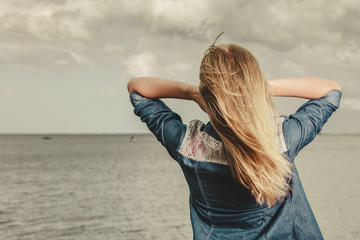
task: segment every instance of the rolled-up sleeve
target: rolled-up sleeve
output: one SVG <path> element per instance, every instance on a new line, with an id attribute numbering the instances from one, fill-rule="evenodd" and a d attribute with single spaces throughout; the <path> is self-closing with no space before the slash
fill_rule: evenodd
<path id="1" fill-rule="evenodd" d="M 134 113 L 140 117 L 141 121 L 145 123 L 151 132 L 155 135 L 157 139 L 167 150 L 173 159 L 177 160 L 177 155 L 176 153 L 182 137 L 186 130 L 186 126 L 182 123 L 182 119 L 178 114 L 174 112 L 162 101 L 158 99 L 154 99 L 146 98 L 135 92 L 130 95 L 130 100 L 134 108 Z"/>
<path id="2" fill-rule="evenodd" d="M 287 144 L 291 158 L 295 157 L 299 151 L 312 141 L 315 137 L 321 130 L 323 126 L 328 120 L 332 113 L 336 111 L 340 104 L 340 100 L 342 95 L 342 92 L 338 90 L 333 90 L 329 92 L 329 93 L 322 97 L 317 99 L 312 99 L 307 102 L 300 107 L 295 113 L 285 118 L 283 126 L 285 134 L 285 141 Z"/>

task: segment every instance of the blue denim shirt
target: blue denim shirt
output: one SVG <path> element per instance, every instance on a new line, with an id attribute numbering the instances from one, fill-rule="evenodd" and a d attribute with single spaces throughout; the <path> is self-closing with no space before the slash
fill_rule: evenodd
<path id="1" fill-rule="evenodd" d="M 322 98 L 310 100 L 301 106 L 293 115 L 278 117 L 278 133 L 277 140 L 281 150 L 293 164 L 293 177 L 289 180 L 291 185 L 291 193 L 273 207 L 269 208 L 265 205 L 259 205 L 249 191 L 233 179 L 230 169 L 222 150 L 223 145 L 219 136 L 210 123 L 205 124 L 197 120 L 192 121 L 186 125 L 182 122 L 181 117 L 166 106 L 161 100 L 145 98 L 136 93 L 132 93 L 130 97 L 136 115 L 140 116 L 141 121 L 145 122 L 150 130 L 167 150 L 171 157 L 179 163 L 189 187 L 190 195 L 189 200 L 191 220 L 194 239 L 319 239 L 323 238 L 304 191 L 295 165 L 294 159 L 300 150 L 312 141 L 334 111 L 339 107 L 341 95 L 340 90 L 333 90 Z"/>

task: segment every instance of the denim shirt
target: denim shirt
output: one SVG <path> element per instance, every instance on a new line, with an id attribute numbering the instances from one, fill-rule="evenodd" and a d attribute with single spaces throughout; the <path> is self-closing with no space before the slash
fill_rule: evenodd
<path id="1" fill-rule="evenodd" d="M 293 165 L 293 177 L 289 180 L 291 187 L 291 191 L 289 195 L 270 208 L 265 205 L 259 205 L 249 191 L 233 179 L 229 166 L 222 150 L 223 145 L 218 134 L 210 123 L 205 124 L 198 120 L 194 120 L 187 124 L 183 123 L 180 116 L 167 107 L 161 100 L 145 98 L 135 92 L 130 95 L 130 100 L 134 107 L 134 111 L 147 125 L 150 130 L 167 150 L 171 157 L 180 165 L 188 185 L 190 193 L 189 201 L 190 209 L 190 215 L 194 239 L 310 239 L 323 239 L 322 235 L 303 189 L 294 160 L 299 151 L 312 141 L 335 110 L 340 106 L 341 91 L 333 90 L 321 98 L 310 100 L 304 104 L 293 115 L 277 117 L 278 131 L 277 140 L 279 144 L 279 148 Z"/>

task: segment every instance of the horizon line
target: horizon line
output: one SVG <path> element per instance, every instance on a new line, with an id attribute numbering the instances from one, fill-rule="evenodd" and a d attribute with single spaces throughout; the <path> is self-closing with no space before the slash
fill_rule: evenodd
<path id="1" fill-rule="evenodd" d="M 146 132 L 142 133 L 109 133 L 105 132 L 101 133 L 94 132 L 94 133 L 54 133 L 38 133 L 34 132 L 36 133 L 0 133 L 0 135 L 41 135 L 45 136 L 50 135 L 154 135 L 151 133 Z M 330 133 L 328 132 L 322 133 L 321 132 L 316 135 L 360 135 L 360 131 L 359 133 L 340 133 L 342 132 L 336 133 Z"/>

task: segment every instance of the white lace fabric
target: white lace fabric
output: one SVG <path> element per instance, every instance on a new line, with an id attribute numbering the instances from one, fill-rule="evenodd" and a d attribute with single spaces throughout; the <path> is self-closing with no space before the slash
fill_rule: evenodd
<path id="1" fill-rule="evenodd" d="M 277 119 L 276 117 L 277 131 L 277 136 L 276 140 L 279 147 L 280 145 L 280 149 L 282 153 L 288 151 L 285 141 L 283 131 L 283 123 L 285 119 L 284 117 L 278 117 Z"/>
<path id="2" fill-rule="evenodd" d="M 224 165 L 228 165 L 226 159 L 223 155 L 223 143 L 214 138 L 205 132 L 201 130 L 204 124 L 200 121 L 194 120 L 187 125 L 187 129 L 184 138 L 183 142 L 180 147 L 178 152 L 184 156 L 191 159 L 198 161 L 211 162 L 219 163 Z"/>
<path id="3" fill-rule="evenodd" d="M 206 132 L 201 130 L 204 125 L 201 121 L 197 120 L 192 120 L 187 126 L 186 132 L 182 143 L 178 151 L 182 155 L 188 158 L 192 159 L 196 161 L 208 162 L 212 162 L 225 165 L 228 165 L 228 162 L 223 152 L 223 143 L 211 136 Z M 281 152 L 286 152 L 287 150 L 282 129 L 283 120 L 285 118 L 281 117 L 277 119 L 277 142 L 281 149 Z"/>

